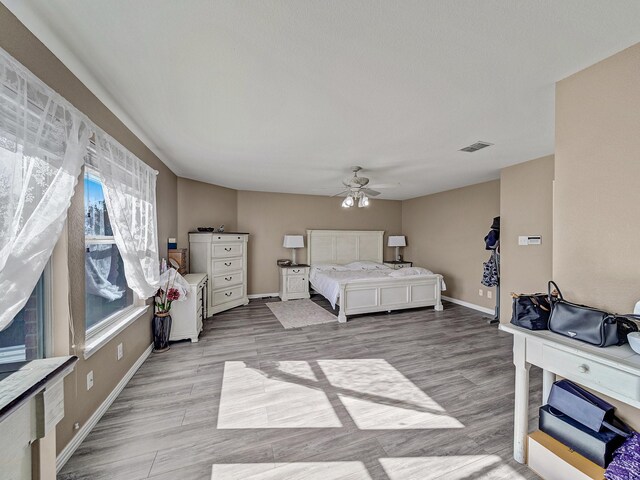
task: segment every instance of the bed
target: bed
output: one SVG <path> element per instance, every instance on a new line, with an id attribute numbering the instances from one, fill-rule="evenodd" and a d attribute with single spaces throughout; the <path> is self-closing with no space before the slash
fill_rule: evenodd
<path id="1" fill-rule="evenodd" d="M 311 266 L 310 283 L 315 291 L 322 294 L 335 306 L 339 307 L 338 322 L 346 322 L 348 315 L 432 306 L 438 311 L 443 310 L 441 299 L 443 280 L 441 275 L 434 273 L 402 276 L 390 276 L 394 270 L 383 266 L 383 231 L 321 230 L 307 230 L 307 264 Z M 375 262 L 381 266 L 358 273 L 340 268 L 354 262 Z M 339 266 L 333 272 L 328 265 Z"/>

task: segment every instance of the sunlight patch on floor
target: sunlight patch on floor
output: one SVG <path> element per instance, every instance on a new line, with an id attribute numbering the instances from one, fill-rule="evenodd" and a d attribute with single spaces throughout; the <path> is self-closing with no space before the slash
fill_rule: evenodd
<path id="1" fill-rule="evenodd" d="M 384 359 L 350 359 L 346 360 L 318 360 L 319 365 L 331 384 L 336 390 L 341 401 L 358 427 L 363 430 L 380 429 L 424 429 L 461 428 L 465 426 L 454 418 L 448 415 L 444 409 Z"/>
<path id="2" fill-rule="evenodd" d="M 501 480 L 517 480 L 525 478 L 504 462 L 498 455 L 466 455 L 462 456 L 407 457 L 399 458 L 381 458 L 380 462 L 390 480 L 426 480 L 442 478 L 449 480 L 478 480 L 482 479 Z"/>
<path id="3" fill-rule="evenodd" d="M 212 480 L 289 480 L 293 479 L 316 480 L 372 480 L 366 468 L 362 462 L 352 461 L 344 462 L 303 462 L 289 463 L 219 464 L 212 467 Z"/>
<path id="4" fill-rule="evenodd" d="M 296 379 L 296 382 L 284 380 L 278 377 L 273 377 L 240 361 L 228 361 L 225 365 L 218 416 L 217 429 L 286 428 L 323 428 L 342 427 L 341 423 L 326 395 L 322 390 L 301 384 L 305 382 L 318 382 L 309 364 L 303 361 L 291 361 L 277 362 L 277 370 L 286 378 Z"/>

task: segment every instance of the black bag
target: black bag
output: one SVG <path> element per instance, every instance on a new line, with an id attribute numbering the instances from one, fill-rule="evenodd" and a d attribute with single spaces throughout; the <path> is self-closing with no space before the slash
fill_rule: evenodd
<path id="1" fill-rule="evenodd" d="M 581 455 L 602 467 L 606 467 L 612 459 L 613 452 L 624 442 L 625 438 L 612 431 L 595 432 L 587 427 L 552 407 L 546 405 L 539 408 L 539 429 L 567 446 Z"/>
<path id="2" fill-rule="evenodd" d="M 615 416 L 615 407 L 597 396 L 568 380 L 564 379 L 553 383 L 548 400 L 549 406 L 559 411 L 592 430 L 598 432 L 609 430 L 626 438 L 630 435 L 629 428 Z"/>
<path id="3" fill-rule="evenodd" d="M 638 330 L 637 324 L 628 317 L 634 317 L 633 315 L 619 316 L 591 307 L 565 301 L 556 283 L 551 280 L 548 285 L 549 297 L 552 308 L 548 323 L 549 329 L 555 333 L 582 341 L 600 347 L 605 347 L 613 345 L 621 345 L 627 342 L 627 334 Z M 551 290 L 553 285 L 558 295 L 554 297 Z"/>
<path id="4" fill-rule="evenodd" d="M 531 330 L 544 330 L 548 329 L 548 321 L 551 310 L 551 306 L 547 294 L 540 293 L 530 294 L 518 294 L 512 293 L 512 314 L 511 323 L 517 326 Z"/>

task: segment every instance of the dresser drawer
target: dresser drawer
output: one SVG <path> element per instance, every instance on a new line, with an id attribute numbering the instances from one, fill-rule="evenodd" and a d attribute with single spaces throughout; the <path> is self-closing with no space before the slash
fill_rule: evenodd
<path id="1" fill-rule="evenodd" d="M 214 276 L 222 272 L 228 272 L 235 271 L 243 269 L 243 263 L 242 258 L 229 258 L 231 259 L 219 260 L 213 260 L 213 272 Z"/>
<path id="2" fill-rule="evenodd" d="M 217 275 L 213 277 L 213 289 L 216 290 L 221 288 L 225 288 L 243 283 L 243 275 L 242 271 L 238 271 L 225 274 Z"/>
<path id="3" fill-rule="evenodd" d="M 213 297 L 213 304 L 214 306 L 218 305 L 238 299 L 243 297 L 243 286 L 238 286 L 220 290 L 214 292 Z"/>
<path id="4" fill-rule="evenodd" d="M 640 377 L 613 367 L 548 346 L 543 345 L 543 360 L 544 368 L 578 383 L 584 382 L 585 386 L 600 386 L 613 392 L 618 393 L 635 400 L 640 400 Z"/>
<path id="5" fill-rule="evenodd" d="M 228 244 L 212 244 L 212 256 L 215 258 L 220 258 L 242 256 L 243 252 L 243 245 L 239 243 Z"/>

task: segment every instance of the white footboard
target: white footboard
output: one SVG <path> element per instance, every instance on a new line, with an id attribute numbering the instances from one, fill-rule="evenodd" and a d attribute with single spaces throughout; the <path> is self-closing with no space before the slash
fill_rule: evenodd
<path id="1" fill-rule="evenodd" d="M 441 299 L 441 287 L 442 275 L 434 274 L 435 275 L 398 277 L 372 280 L 366 279 L 347 282 L 341 286 L 339 298 L 339 309 L 338 322 L 346 322 L 348 315 L 422 307 L 433 306 L 439 311 L 443 310 Z"/>

